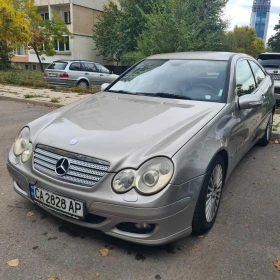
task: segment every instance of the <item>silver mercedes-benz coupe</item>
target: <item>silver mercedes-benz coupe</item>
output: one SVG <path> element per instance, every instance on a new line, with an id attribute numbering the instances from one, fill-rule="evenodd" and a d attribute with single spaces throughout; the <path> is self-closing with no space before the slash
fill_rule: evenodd
<path id="1" fill-rule="evenodd" d="M 136 243 L 151 245 L 163 244 L 188 235 L 192 232 L 203 233 L 209 230 L 214 224 L 221 200 L 223 187 L 237 163 L 251 147 L 257 143 L 265 147 L 270 141 L 273 116 L 275 109 L 274 82 L 261 65 L 253 58 L 244 54 L 205 52 L 193 52 L 156 55 L 143 60 L 131 68 L 110 85 L 103 85 L 101 92 L 54 111 L 28 124 L 20 131 L 10 151 L 7 166 L 12 177 L 14 190 L 20 195 L 60 218 L 79 225 L 100 230 L 107 234 Z"/>

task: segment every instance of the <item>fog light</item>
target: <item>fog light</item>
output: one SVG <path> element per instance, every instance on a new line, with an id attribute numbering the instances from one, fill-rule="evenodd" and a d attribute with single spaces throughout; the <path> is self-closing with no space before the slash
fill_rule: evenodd
<path id="1" fill-rule="evenodd" d="M 151 226 L 149 224 L 145 223 L 141 223 L 139 224 L 135 224 L 135 226 L 136 228 L 141 230 L 144 229 L 151 229 Z"/>

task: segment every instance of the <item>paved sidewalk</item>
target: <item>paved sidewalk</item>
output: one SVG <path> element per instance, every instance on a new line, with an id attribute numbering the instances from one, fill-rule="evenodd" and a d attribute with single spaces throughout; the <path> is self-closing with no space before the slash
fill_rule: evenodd
<path id="1" fill-rule="evenodd" d="M 29 103 L 35 103 L 41 105 L 48 105 L 58 107 L 69 104 L 73 102 L 88 96 L 88 94 L 71 92 L 63 92 L 63 88 L 59 89 L 38 89 L 23 87 L 6 85 L 0 84 L 0 99 L 12 100 L 13 99 L 24 102 Z"/>

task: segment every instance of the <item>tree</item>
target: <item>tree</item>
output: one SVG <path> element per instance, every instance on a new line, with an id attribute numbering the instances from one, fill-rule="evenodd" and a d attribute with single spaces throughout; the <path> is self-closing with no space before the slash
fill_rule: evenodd
<path id="1" fill-rule="evenodd" d="M 10 62 L 11 52 L 12 48 L 19 44 L 25 44 L 28 42 L 30 35 L 29 30 L 30 22 L 26 19 L 25 14 L 20 8 L 18 2 L 13 0 L 0 0 L 0 65 L 1 69 L 10 68 Z"/>
<path id="2" fill-rule="evenodd" d="M 16 0 L 0 0 L 0 37 L 2 42 L 6 42 L 11 45 L 16 44 L 27 43 L 30 35 L 29 30 L 30 24 L 29 20 L 25 16 L 25 14 L 23 10 L 18 9 L 18 5 Z"/>
<path id="3" fill-rule="evenodd" d="M 280 20 L 279 23 L 275 26 L 274 30 L 276 31 L 276 34 L 271 37 L 268 41 L 268 44 L 270 48 L 271 48 L 273 52 L 280 52 Z"/>
<path id="4" fill-rule="evenodd" d="M 44 54 L 47 56 L 51 56 L 55 55 L 55 51 L 54 42 L 57 40 L 65 43 L 66 41 L 65 35 L 71 36 L 71 33 L 66 25 L 60 16 L 53 11 L 49 20 L 45 20 L 38 14 L 37 7 L 34 3 L 34 0 L 27 0 L 25 8 L 26 15 L 30 22 L 30 39 L 28 43 L 28 48 L 33 49 L 38 59 L 40 66 L 41 70 L 44 71 L 42 63 L 40 56 Z"/>
<path id="5" fill-rule="evenodd" d="M 265 45 L 264 41 L 260 38 L 258 38 L 255 29 L 251 27 L 245 26 L 240 27 L 236 26 L 233 31 L 231 31 L 227 32 L 225 37 L 224 44 L 223 46 L 225 51 L 236 52 L 241 53 L 245 53 L 254 57 L 256 57 L 261 53 L 265 52 Z"/>
<path id="6" fill-rule="evenodd" d="M 139 37 L 146 25 L 145 16 L 152 11 L 152 4 L 156 0 L 120 0 L 118 5 L 112 2 L 109 2 L 108 6 L 104 6 L 102 14 L 98 17 L 99 21 L 95 25 L 93 31 L 93 38 L 96 48 L 99 52 L 99 55 L 103 56 L 106 61 L 115 61 L 118 63 L 123 62 L 125 54 L 136 50 Z"/>
<path id="7" fill-rule="evenodd" d="M 221 43 L 227 23 L 222 19 L 223 9 L 228 1 L 224 0 L 167 0 L 165 1 L 158 1 L 153 8 L 153 12 L 149 15 L 147 15 L 147 27 L 142 33 L 141 37 L 138 42 L 138 50 L 147 56 L 157 53 L 187 51 L 196 51 L 217 50 L 221 47 Z"/>

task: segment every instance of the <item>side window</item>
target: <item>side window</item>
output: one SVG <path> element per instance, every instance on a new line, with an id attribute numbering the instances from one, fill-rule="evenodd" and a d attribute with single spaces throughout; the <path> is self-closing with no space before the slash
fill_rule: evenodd
<path id="1" fill-rule="evenodd" d="M 238 96 L 240 96 L 253 93 L 253 92 L 256 88 L 255 80 L 252 72 L 251 69 L 247 60 L 243 60 L 239 62 L 238 62 L 236 70 L 236 82 L 237 92 Z"/>
<path id="2" fill-rule="evenodd" d="M 92 72 L 96 72 L 96 69 L 94 64 L 92 63 L 82 63 L 82 71 Z"/>
<path id="3" fill-rule="evenodd" d="M 69 70 L 76 71 L 81 71 L 81 67 L 80 63 L 76 63 L 78 62 L 74 63 L 76 62 L 73 63 L 71 64 Z"/>
<path id="4" fill-rule="evenodd" d="M 266 75 L 263 71 L 257 64 L 252 61 L 249 61 L 250 64 L 252 68 L 257 84 L 257 85 L 261 84 L 261 82 L 265 79 Z"/>

